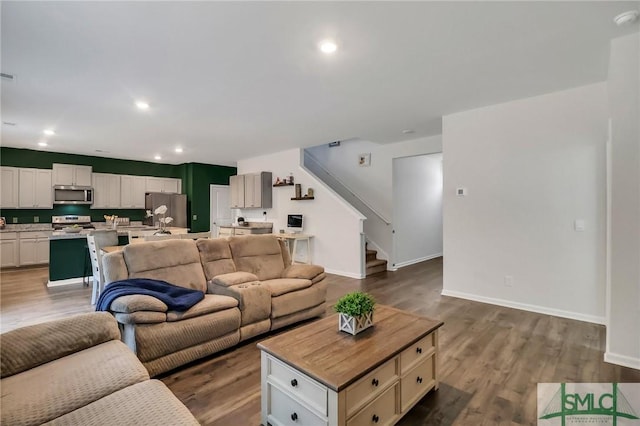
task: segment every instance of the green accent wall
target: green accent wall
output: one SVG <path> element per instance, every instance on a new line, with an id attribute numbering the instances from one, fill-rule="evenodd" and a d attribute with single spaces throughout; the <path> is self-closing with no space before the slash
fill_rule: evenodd
<path id="1" fill-rule="evenodd" d="M 200 232 L 209 230 L 209 209 L 210 201 L 209 184 L 229 185 L 229 176 L 237 174 L 237 169 L 233 167 L 199 163 L 188 163 L 176 165 L 70 154 L 4 147 L 0 147 L 0 166 L 51 169 L 53 163 L 84 165 L 92 166 L 93 172 L 101 173 L 178 178 L 182 179 L 182 193 L 187 194 L 188 225 L 192 232 Z M 104 221 L 103 215 L 116 214 L 121 217 L 128 217 L 132 220 L 141 221 L 144 216 L 144 209 L 91 209 L 85 205 L 54 205 L 53 209 L 0 209 L 0 216 L 6 217 L 7 223 L 12 225 L 14 217 L 18 219 L 18 223 L 35 223 L 35 215 L 41 223 L 51 223 L 51 216 L 71 214 L 78 215 L 90 215 L 93 222 Z M 197 215 L 197 219 L 193 220 L 193 214 Z"/>

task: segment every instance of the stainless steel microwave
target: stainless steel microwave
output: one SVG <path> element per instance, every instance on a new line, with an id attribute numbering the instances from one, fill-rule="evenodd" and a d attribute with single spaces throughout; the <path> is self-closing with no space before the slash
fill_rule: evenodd
<path id="1" fill-rule="evenodd" d="M 93 204 L 93 188 L 86 186 L 57 185 L 53 187 L 53 204 L 84 204 L 88 205 Z"/>

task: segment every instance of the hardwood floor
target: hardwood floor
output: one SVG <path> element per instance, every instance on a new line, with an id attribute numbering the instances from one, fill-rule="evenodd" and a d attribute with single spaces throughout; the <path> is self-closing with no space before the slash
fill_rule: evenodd
<path id="1" fill-rule="evenodd" d="M 328 301 L 330 306 L 344 293 L 358 289 L 370 292 L 381 303 L 442 320 L 445 324 L 440 330 L 440 389 L 427 395 L 399 424 L 403 426 L 432 425 L 490 425 L 503 424 L 536 425 L 536 383 L 544 382 L 640 382 L 640 371 L 617 366 L 603 362 L 605 328 L 598 325 L 442 296 L 442 259 L 433 260 L 359 280 L 329 275 Z M 258 425 L 260 421 L 260 355 L 256 345 L 262 336 L 159 377 L 191 411 L 203 425 Z M 0 321 L 2 331 L 82 312 L 91 312 L 90 289 L 80 285 L 46 289 L 47 268 L 24 269 L 0 272 Z M 328 306 L 327 314 L 333 313 Z"/>

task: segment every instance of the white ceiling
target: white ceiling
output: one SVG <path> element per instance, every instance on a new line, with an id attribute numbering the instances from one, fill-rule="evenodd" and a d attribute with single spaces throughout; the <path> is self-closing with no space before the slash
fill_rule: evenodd
<path id="1" fill-rule="evenodd" d="M 2 124 L 2 146 L 37 149 L 44 128 L 55 128 L 57 135 L 48 138 L 50 151 L 152 161 L 154 154 L 161 154 L 165 163 L 195 162 L 234 165 L 237 160 L 271 152 L 353 138 L 385 143 L 441 133 L 441 117 L 445 114 L 606 80 L 610 39 L 638 30 L 638 23 L 619 29 L 611 19 L 620 12 L 640 8 L 640 1 L 564 2 L 74 2 L 1 2 L 1 72 L 16 75 L 12 83 L 2 78 L 2 120 L 16 125 Z M 317 43 L 326 37 L 335 39 L 340 49 L 331 57 L 318 52 Z M 135 108 L 136 99 L 146 99 L 152 107 L 146 113 Z M 177 144 L 185 148 L 182 154 L 172 152 Z M 403 128 L 416 130 L 414 134 L 402 135 Z"/>

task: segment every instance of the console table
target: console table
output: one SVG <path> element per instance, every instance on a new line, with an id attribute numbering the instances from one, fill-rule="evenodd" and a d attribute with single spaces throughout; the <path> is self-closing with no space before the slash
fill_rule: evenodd
<path id="1" fill-rule="evenodd" d="M 374 314 L 374 326 L 354 336 L 338 331 L 338 316 L 334 315 L 260 342 L 258 346 L 261 350 L 261 420 L 263 426 L 299 425 L 318 426 L 393 425 L 431 390 L 438 388 L 438 330 L 442 322 L 389 307 L 377 305 Z"/>

